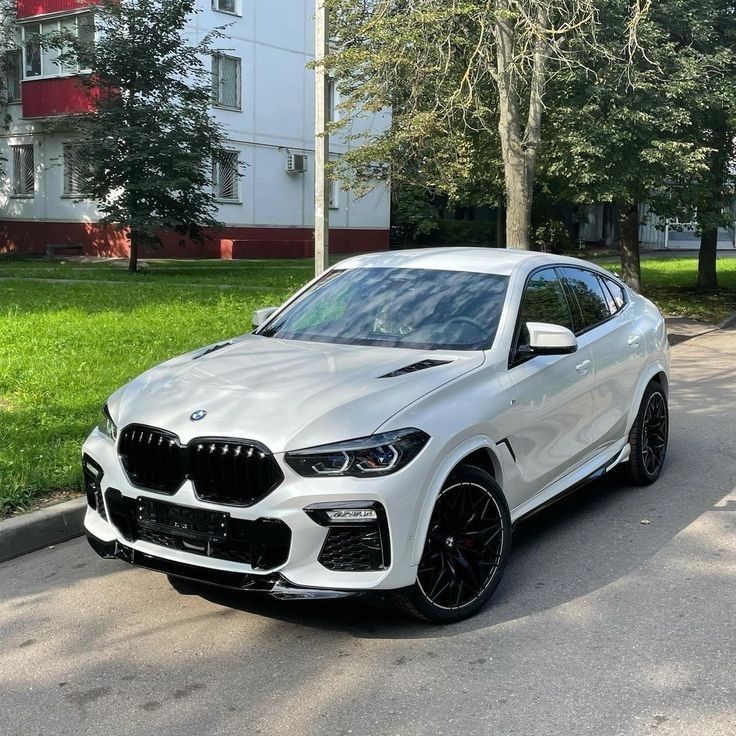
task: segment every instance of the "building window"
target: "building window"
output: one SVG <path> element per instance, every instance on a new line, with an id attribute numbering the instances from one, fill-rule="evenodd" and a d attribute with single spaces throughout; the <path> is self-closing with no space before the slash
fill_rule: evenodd
<path id="1" fill-rule="evenodd" d="M 3 62 L 4 66 L 5 88 L 6 100 L 8 104 L 16 103 L 21 101 L 21 82 L 22 60 L 22 50 L 18 49 L 9 51 L 5 53 Z"/>
<path id="2" fill-rule="evenodd" d="M 34 149 L 33 145 L 20 145 L 12 147 L 13 172 L 12 181 L 12 195 L 18 197 L 33 197 L 35 192 L 35 180 Z"/>
<path id="3" fill-rule="evenodd" d="M 212 57 L 212 82 L 213 104 L 224 107 L 236 109 L 241 109 L 241 58 L 217 54 Z"/>
<path id="4" fill-rule="evenodd" d="M 240 4 L 240 0 L 212 0 L 212 7 L 214 11 L 238 15 L 241 15 Z"/>
<path id="5" fill-rule="evenodd" d="M 24 78 L 40 76 L 42 72 L 41 57 L 41 47 L 39 35 L 41 31 L 41 25 L 37 23 L 26 25 L 22 28 L 23 42 L 24 70 Z"/>
<path id="6" fill-rule="evenodd" d="M 23 24 L 22 29 L 22 41 L 24 78 L 60 76 L 81 73 L 89 71 L 89 66 L 84 59 L 81 65 L 75 64 L 64 64 L 58 59 L 61 52 L 57 49 L 43 48 L 42 37 L 49 34 L 68 33 L 74 35 L 86 46 L 93 47 L 95 35 L 94 16 L 90 12 L 65 17 L 59 20 L 52 20 L 39 23 Z"/>
<path id="7" fill-rule="evenodd" d="M 339 198 L 340 186 L 338 181 L 330 178 L 328 190 L 329 200 L 329 209 L 333 209 L 335 210 L 339 209 Z"/>
<path id="8" fill-rule="evenodd" d="M 218 152 L 213 161 L 212 174 L 213 193 L 216 199 L 225 201 L 238 202 L 238 153 L 235 151 L 223 151 Z"/>
<path id="9" fill-rule="evenodd" d="M 333 122 L 339 120 L 339 112 L 336 107 L 339 103 L 339 93 L 337 89 L 337 84 L 335 79 L 329 78 L 327 85 L 327 104 L 326 113 L 328 122 Z"/>
<path id="10" fill-rule="evenodd" d="M 88 184 L 91 172 L 89 161 L 84 148 L 78 144 L 65 144 L 63 149 L 64 181 L 64 185 L 63 192 L 65 196 L 70 196 L 83 197 L 89 193 L 89 186 Z"/>

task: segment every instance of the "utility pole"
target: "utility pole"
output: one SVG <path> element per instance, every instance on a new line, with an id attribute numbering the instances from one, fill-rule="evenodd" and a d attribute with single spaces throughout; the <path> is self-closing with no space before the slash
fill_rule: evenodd
<path id="1" fill-rule="evenodd" d="M 326 129 L 328 117 L 328 76 L 323 61 L 329 52 L 328 13 L 324 0 L 315 0 L 316 8 L 315 37 L 316 42 L 315 55 L 315 229 L 314 237 L 315 253 L 315 276 L 327 270 L 329 258 L 329 193 L 326 167 L 329 159 L 329 136 Z"/>

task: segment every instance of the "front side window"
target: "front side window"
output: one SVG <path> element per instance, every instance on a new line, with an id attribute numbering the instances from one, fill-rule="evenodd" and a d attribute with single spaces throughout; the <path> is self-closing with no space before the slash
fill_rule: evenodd
<path id="1" fill-rule="evenodd" d="M 566 297 L 556 271 L 552 267 L 533 274 L 526 287 L 521 305 L 520 320 L 523 332 L 525 322 L 538 322 L 559 325 L 567 328 L 572 331 L 573 325 Z"/>
<path id="2" fill-rule="evenodd" d="M 238 201 L 238 153 L 234 151 L 223 151 L 218 152 L 213 161 L 212 172 L 212 180 L 214 196 L 219 200 L 232 201 Z"/>
<path id="3" fill-rule="evenodd" d="M 90 165 L 84 147 L 77 144 L 64 144 L 64 196 L 83 196 L 89 192 Z"/>
<path id="4" fill-rule="evenodd" d="M 212 57 L 212 98 L 215 105 L 236 109 L 241 109 L 241 58 L 218 54 Z"/>
<path id="5" fill-rule="evenodd" d="M 22 197 L 30 197 L 34 196 L 35 188 L 34 145 L 20 145 L 12 147 L 13 157 L 12 195 Z"/>
<path id="6" fill-rule="evenodd" d="M 576 333 L 580 333 L 597 325 L 608 319 L 611 315 L 606 297 L 601 284 L 594 273 L 583 269 L 565 267 L 563 271 L 566 285 L 572 296 L 573 303 L 571 307 L 573 312 L 573 321 Z"/>
<path id="7" fill-rule="evenodd" d="M 378 268 L 356 268 L 331 272 L 315 284 L 281 315 L 258 334 L 276 338 L 359 345 L 412 348 L 426 350 L 475 350 L 488 348 L 494 340 L 507 290 L 508 277 L 494 274 L 426 269 Z"/>

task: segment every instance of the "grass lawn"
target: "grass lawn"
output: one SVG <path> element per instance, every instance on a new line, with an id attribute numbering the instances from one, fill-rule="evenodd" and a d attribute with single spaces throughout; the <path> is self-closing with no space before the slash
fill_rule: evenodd
<path id="1" fill-rule="evenodd" d="M 714 291 L 700 292 L 695 287 L 697 272 L 697 259 L 689 257 L 685 258 L 643 259 L 641 263 L 643 293 L 655 303 L 665 315 L 680 316 L 717 324 L 736 311 L 736 258 L 720 258 L 717 265 L 719 289 Z M 615 272 L 620 270 L 619 264 L 611 262 L 600 264 Z"/>
<path id="2" fill-rule="evenodd" d="M 279 303 L 312 276 L 311 261 L 153 261 L 149 272 L 131 277 L 121 268 L 108 264 L 49 263 L 33 259 L 0 261 L 0 304 L 0 517 L 29 508 L 61 490 L 78 490 L 81 484 L 80 449 L 83 439 L 96 422 L 103 402 L 112 391 L 150 366 L 189 349 L 248 331 L 253 309 Z M 643 260 L 644 291 L 666 312 L 717 322 L 736 309 L 736 258 L 719 261 L 719 276 L 723 289 L 705 296 L 692 290 L 697 263 L 691 259 Z"/>
<path id="3" fill-rule="evenodd" d="M 202 345 L 249 331 L 253 309 L 278 304 L 311 277 L 310 266 L 236 266 L 231 269 L 183 266 L 161 266 L 154 274 L 134 277 L 133 283 L 107 284 L 84 283 L 91 278 L 129 280 L 123 271 L 92 266 L 68 266 L 30 261 L 0 261 L 0 277 L 21 276 L 0 282 L 0 517 L 33 506 L 41 498 L 58 489 L 78 489 L 81 483 L 80 452 L 81 442 L 97 420 L 100 407 L 111 392 L 147 368 L 170 357 Z M 74 284 L 23 280 L 23 276 L 78 279 Z M 212 284 L 219 280 L 232 286 L 223 289 Z M 196 272 L 196 276 L 183 278 L 187 271 Z M 185 283 L 210 284 L 192 288 Z"/>

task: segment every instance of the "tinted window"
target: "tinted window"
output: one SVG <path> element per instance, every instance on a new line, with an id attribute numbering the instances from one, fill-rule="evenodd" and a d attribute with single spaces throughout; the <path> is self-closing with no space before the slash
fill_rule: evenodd
<path id="1" fill-rule="evenodd" d="M 525 326 L 526 322 L 540 322 L 560 325 L 572 330 L 573 326 L 566 298 L 560 281 L 554 269 L 550 268 L 535 273 L 527 284 L 522 303 L 520 315 L 521 329 L 521 344 L 528 344 L 528 335 Z"/>
<path id="2" fill-rule="evenodd" d="M 508 277 L 494 274 L 411 268 L 355 268 L 332 272 L 315 284 L 283 314 L 258 333 L 267 337 L 324 342 L 409 348 L 474 350 L 489 347 L 495 336 L 508 285 Z"/>
<path id="3" fill-rule="evenodd" d="M 604 283 L 611 295 L 615 308 L 612 313 L 615 313 L 621 310 L 626 303 L 625 293 L 623 287 L 611 279 L 604 277 L 600 277 Z"/>
<path id="4" fill-rule="evenodd" d="M 608 303 L 610 297 L 606 297 L 602 286 L 595 274 L 587 270 L 571 268 L 564 268 L 563 271 L 568 289 L 573 296 L 578 308 L 573 308 L 573 320 L 576 332 L 580 332 L 596 325 L 608 319 L 610 315 Z"/>

